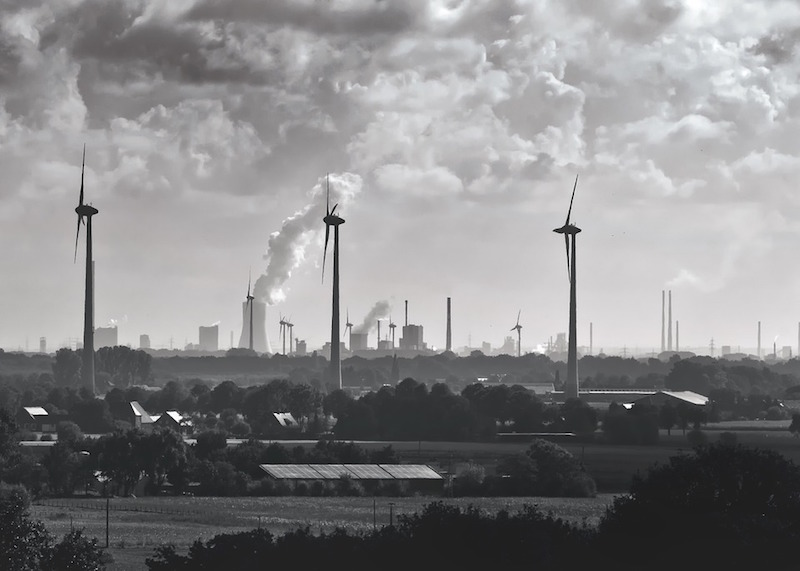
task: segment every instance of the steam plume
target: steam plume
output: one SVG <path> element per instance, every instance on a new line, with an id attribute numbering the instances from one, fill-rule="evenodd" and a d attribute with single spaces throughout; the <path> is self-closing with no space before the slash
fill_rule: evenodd
<path id="1" fill-rule="evenodd" d="M 354 328 L 354 332 L 361 334 L 368 333 L 376 327 L 376 323 L 378 319 L 382 319 L 388 317 L 391 307 L 388 301 L 382 300 L 375 303 L 375 304 L 366 316 L 361 324 Z"/>
<path id="2" fill-rule="evenodd" d="M 325 230 L 321 219 L 325 216 L 326 186 L 325 177 L 321 177 L 309 194 L 310 202 L 303 208 L 284 220 L 280 229 L 270 235 L 266 256 L 267 266 L 265 271 L 256 281 L 253 294 L 257 300 L 273 305 L 285 299 L 284 285 L 291 276 L 293 271 L 305 261 L 307 247 Z M 362 180 L 360 176 L 350 173 L 330 174 L 331 207 L 339 202 L 338 213 L 342 211 L 362 189 Z"/>

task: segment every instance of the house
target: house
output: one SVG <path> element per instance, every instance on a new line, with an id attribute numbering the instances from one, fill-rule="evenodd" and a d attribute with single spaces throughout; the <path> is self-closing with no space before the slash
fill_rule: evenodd
<path id="1" fill-rule="evenodd" d="M 132 428 L 147 429 L 151 429 L 154 423 L 153 417 L 136 401 L 116 403 L 111 407 L 111 412 L 115 419 L 128 423 Z"/>
<path id="2" fill-rule="evenodd" d="M 52 433 L 56 432 L 56 427 L 57 423 L 66 419 L 62 416 L 52 416 L 42 407 L 22 407 L 16 415 L 15 420 L 20 429 L 35 432 L 43 432 Z"/>
<path id="3" fill-rule="evenodd" d="M 678 391 L 660 390 L 651 395 L 645 396 L 635 401 L 635 404 L 647 404 L 658 407 L 668 403 L 675 407 L 679 405 L 697 407 L 705 407 L 709 400 L 706 396 L 690 391 Z"/>
<path id="4" fill-rule="evenodd" d="M 159 415 L 153 415 L 154 423 L 155 426 L 169 428 L 183 434 L 191 433 L 193 428 L 191 419 L 180 414 L 178 411 L 171 410 Z"/>
<path id="5" fill-rule="evenodd" d="M 299 428 L 299 424 L 290 412 L 276 412 L 272 414 L 276 420 L 281 427 L 286 428 Z"/>

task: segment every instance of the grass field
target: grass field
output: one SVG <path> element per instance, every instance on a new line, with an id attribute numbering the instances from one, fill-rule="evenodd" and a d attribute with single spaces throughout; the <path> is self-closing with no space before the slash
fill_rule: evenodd
<path id="1" fill-rule="evenodd" d="M 428 497 L 384 498 L 348 498 L 273 497 L 269 498 L 204 498 L 182 497 L 138 498 L 115 498 L 110 501 L 109 522 L 109 550 L 115 561 L 109 570 L 122 571 L 145 569 L 144 561 L 158 545 L 170 543 L 185 549 L 198 538 L 206 540 L 220 533 L 242 531 L 261 526 L 276 534 L 308 525 L 313 532 L 330 531 L 339 526 L 350 531 L 366 531 L 389 523 L 391 501 L 393 516 L 414 514 L 432 501 L 440 500 L 460 506 L 472 505 L 493 513 L 503 509 L 515 512 L 525 504 L 534 504 L 544 511 L 571 522 L 595 525 L 613 499 L 611 494 L 589 499 L 554 498 L 441 498 Z M 101 545 L 105 545 L 106 522 L 105 499 L 71 499 L 45 500 L 31 509 L 33 517 L 41 520 L 52 533 L 62 535 L 73 527 L 82 528 L 89 537 L 96 537 Z"/>

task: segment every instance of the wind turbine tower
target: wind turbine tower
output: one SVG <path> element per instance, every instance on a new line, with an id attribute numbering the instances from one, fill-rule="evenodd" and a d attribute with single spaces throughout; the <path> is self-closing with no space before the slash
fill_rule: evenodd
<path id="1" fill-rule="evenodd" d="M 517 331 L 518 337 L 518 357 L 522 356 L 521 355 L 521 333 L 522 327 L 519 322 L 521 311 L 519 309 L 516 325 L 512 327 L 510 331 Z"/>
<path id="2" fill-rule="evenodd" d="M 666 291 L 662 290 L 662 304 L 661 327 L 661 350 L 662 354 L 666 349 L 665 340 L 665 292 Z"/>
<path id="3" fill-rule="evenodd" d="M 346 221 L 335 214 L 338 203 L 330 209 L 329 177 L 326 178 L 326 215 L 323 219 L 326 230 L 323 263 L 323 277 L 331 226 L 334 230 L 333 254 L 332 314 L 331 331 L 331 351 L 329 369 L 329 381 L 341 390 L 342 386 L 340 346 L 339 291 L 339 226 Z"/>
<path id="4" fill-rule="evenodd" d="M 668 327 L 667 348 L 668 352 L 673 350 L 672 337 L 672 299 L 671 290 L 669 290 L 668 295 Z"/>
<path id="5" fill-rule="evenodd" d="M 279 335 L 282 340 L 282 354 L 286 356 L 286 333 L 288 322 L 283 316 L 280 316 L 279 324 L 280 328 L 279 331 L 280 331 Z"/>
<path id="6" fill-rule="evenodd" d="M 393 351 L 395 347 L 395 333 L 396 325 L 392 320 L 390 315 L 390 321 L 389 326 L 391 333 L 392 347 Z"/>
<path id="7" fill-rule="evenodd" d="M 576 299 L 576 236 L 582 230 L 570 222 L 571 212 L 578 180 L 576 176 L 569 208 L 565 223 L 561 228 L 553 229 L 555 233 L 563 234 L 565 239 L 568 273 L 570 284 L 570 299 L 567 374 L 564 393 L 566 399 L 573 398 L 579 398 L 579 387 L 577 353 L 577 322 Z"/>
<path id="8" fill-rule="evenodd" d="M 291 321 L 291 319 L 288 319 L 285 326 L 287 330 L 288 328 L 289 342 L 289 355 L 293 354 L 293 328 L 294 324 Z"/>
<path id="9" fill-rule="evenodd" d="M 380 335 L 381 327 L 381 321 L 379 318 L 377 321 L 377 338 L 376 349 L 380 348 L 380 343 L 381 339 Z"/>
<path id="10" fill-rule="evenodd" d="M 83 386 L 88 388 L 95 394 L 94 340 L 94 286 L 92 242 L 92 217 L 100 212 L 89 204 L 84 204 L 85 146 L 84 144 L 81 175 L 81 184 L 79 198 L 79 203 L 75 210 L 78 216 L 74 259 L 76 262 L 78 242 L 81 224 L 86 224 L 86 258 L 85 281 L 84 332 L 81 375 Z"/>

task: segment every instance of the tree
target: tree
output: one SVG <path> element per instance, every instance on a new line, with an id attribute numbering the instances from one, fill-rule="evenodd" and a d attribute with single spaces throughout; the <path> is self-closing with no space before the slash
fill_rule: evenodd
<path id="1" fill-rule="evenodd" d="M 58 441 L 68 443 L 72 445 L 81 440 L 83 436 L 79 426 L 73 422 L 69 421 L 62 421 L 57 424 L 56 430 Z"/>
<path id="2" fill-rule="evenodd" d="M 180 434 L 170 429 L 156 429 L 152 433 L 143 436 L 138 440 L 139 456 L 143 471 L 150 480 L 151 490 L 158 494 L 168 475 L 175 472 L 182 465 L 186 464 L 186 446 Z"/>
<path id="3" fill-rule="evenodd" d="M 0 569 L 20 571 L 37 571 L 41 568 L 39 563 L 50 547 L 50 539 L 43 525 L 30 519 L 28 513 L 30 498 L 24 487 L 0 484 Z"/>
<path id="4" fill-rule="evenodd" d="M 79 528 L 66 534 L 60 542 L 54 545 L 47 551 L 42 559 L 41 568 L 50 571 L 99 571 L 105 568 L 105 564 L 108 559 L 99 545 L 96 538 L 88 539 Z"/>
<path id="5" fill-rule="evenodd" d="M 792 420 L 788 430 L 796 437 L 800 437 L 800 414 L 794 413 L 792 416 Z"/>
<path id="6" fill-rule="evenodd" d="M 79 384 L 81 376 L 82 360 L 79 353 L 68 348 L 62 348 L 57 351 L 52 366 L 54 378 L 57 385 L 64 386 L 75 386 Z"/>
<path id="7" fill-rule="evenodd" d="M 670 570 L 685 566 L 686 553 L 692 553 L 692 569 L 790 569 L 796 566 L 795 546 L 800 538 L 800 468 L 774 451 L 717 444 L 697 449 L 694 453 L 671 457 L 667 465 L 656 465 L 643 477 L 635 477 L 629 494 L 615 499 L 599 526 L 598 547 L 615 560 L 619 569 L 640 569 L 642 561 L 648 561 L 647 569 Z M 624 546 L 626 554 L 625 562 L 619 561 L 617 555 Z M 663 550 L 664 545 L 680 546 L 680 549 Z"/>
<path id="8" fill-rule="evenodd" d="M 659 427 L 668 431 L 668 435 L 671 435 L 671 430 L 675 425 L 678 419 L 678 414 L 675 408 L 670 403 L 666 403 L 660 407 L 658 414 Z"/>

